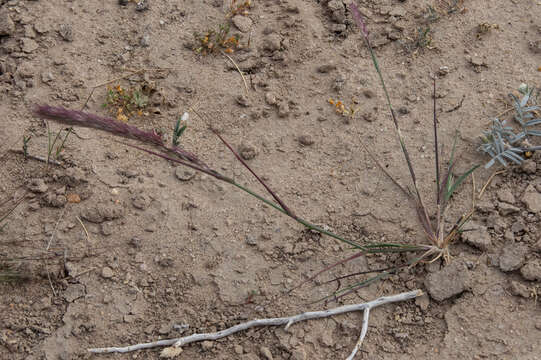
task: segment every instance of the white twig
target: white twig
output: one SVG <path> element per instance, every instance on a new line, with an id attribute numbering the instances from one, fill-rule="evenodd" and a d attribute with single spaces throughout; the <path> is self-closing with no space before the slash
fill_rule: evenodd
<path id="1" fill-rule="evenodd" d="M 423 294 L 421 290 L 416 290 L 391 296 L 381 297 L 375 300 L 365 303 L 355 304 L 342 306 L 334 309 L 320 311 L 308 312 L 288 317 L 262 319 L 258 319 L 239 324 L 218 332 L 210 333 L 194 334 L 179 338 L 163 340 L 147 343 L 143 343 L 122 347 L 93 348 L 87 350 L 92 353 L 111 353 L 116 352 L 123 353 L 150 348 L 168 346 L 180 347 L 189 343 L 207 340 L 216 340 L 253 327 L 286 325 L 286 329 L 294 323 L 307 320 L 329 317 L 349 312 L 365 310 L 363 324 L 360 338 L 356 346 L 357 350 L 360 346 L 366 334 L 368 326 L 368 318 L 369 310 L 378 306 L 389 303 L 403 301 L 415 298 Z"/>
<path id="2" fill-rule="evenodd" d="M 368 324 L 369 318 L 370 308 L 365 308 L 363 316 L 362 327 L 359 339 L 356 344 L 350 355 L 348 356 L 346 360 L 353 360 L 356 354 L 360 349 L 362 345 L 362 343 L 366 335 L 368 328 Z"/>

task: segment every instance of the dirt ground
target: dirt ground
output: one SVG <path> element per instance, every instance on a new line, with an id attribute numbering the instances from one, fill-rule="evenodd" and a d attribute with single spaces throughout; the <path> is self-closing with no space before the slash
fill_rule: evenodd
<path id="1" fill-rule="evenodd" d="M 191 114 L 180 144 L 219 170 L 263 194 L 264 190 L 189 108 L 198 108 L 296 213 L 353 241 L 426 242 L 410 203 L 381 172 L 359 145 L 365 143 L 403 185 L 410 181 L 370 56 L 346 6 L 352 0 L 258 0 L 231 19 L 229 5 L 219 0 L 116 1 L 2 0 L 0 11 L 0 201 L 27 194 L 0 233 L 0 259 L 26 259 L 9 264 L 9 269 L 31 275 L 24 281 L 0 282 L 0 359 L 158 359 L 159 349 L 117 355 L 91 355 L 86 348 L 126 345 L 222 329 L 252 318 L 283 316 L 337 305 L 307 304 L 333 292 L 337 284 L 321 284 L 335 276 L 387 266 L 401 260 L 401 256 L 364 256 L 320 276 L 317 284 L 306 284 L 289 295 L 286 291 L 320 269 L 352 254 L 346 245 L 313 232 L 223 182 L 152 157 L 117 142 L 108 134 L 78 127 L 69 135 L 56 165 L 22 156 L 23 137 L 31 136 L 26 149 L 31 156 L 48 157 L 47 124 L 30 113 L 32 104 L 48 104 L 119 117 L 114 104 L 105 107 L 108 89 L 139 87 L 149 95 L 138 113 L 129 114 L 129 124 L 170 134 L 177 118 L 185 112 Z M 541 359 L 541 316 L 538 299 L 541 277 L 541 172 L 538 152 L 529 161 L 495 177 L 478 204 L 470 232 L 452 246 L 453 264 L 434 263 L 405 270 L 398 276 L 372 284 L 343 299 L 339 303 L 360 302 L 413 289 L 427 290 L 433 295 L 374 309 L 359 359 Z M 437 106 L 441 137 L 449 148 L 455 129 L 459 128 L 460 171 L 489 160 L 477 151 L 480 134 L 495 116 L 510 118 L 508 96 L 522 83 L 540 87 L 541 45 L 541 3 L 536 0 L 419 0 L 357 0 L 367 24 L 428 204 L 433 204 L 432 75 L 438 74 Z M 296 324 L 287 332 L 276 327 L 251 330 L 218 341 L 187 345 L 179 359 L 346 359 L 359 336 L 362 313 Z M 224 45 L 223 52 L 203 53 L 205 32 L 231 23 L 230 35 L 240 34 L 240 47 Z M 472 183 L 468 181 L 453 200 L 450 219 L 468 211 L 472 202 Z M 478 190 L 497 169 L 480 167 L 474 175 Z M 357 109 L 352 116 L 338 113 L 329 100 Z M 173 325 L 189 324 L 183 334 Z M 51 132 L 62 128 L 50 122 Z M 233 62 L 243 71 L 246 85 Z M 196 41 L 194 31 L 204 36 Z"/>

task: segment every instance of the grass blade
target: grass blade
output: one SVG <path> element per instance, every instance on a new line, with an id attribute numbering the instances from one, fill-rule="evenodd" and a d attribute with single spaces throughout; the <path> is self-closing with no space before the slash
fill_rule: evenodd
<path id="1" fill-rule="evenodd" d="M 461 183 L 472 173 L 481 165 L 475 165 L 472 167 L 458 178 L 448 189 L 445 198 L 447 202 L 450 199 L 454 192 Z"/>

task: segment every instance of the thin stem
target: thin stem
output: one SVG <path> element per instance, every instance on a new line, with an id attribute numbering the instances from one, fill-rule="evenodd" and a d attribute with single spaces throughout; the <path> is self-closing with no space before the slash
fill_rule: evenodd
<path id="1" fill-rule="evenodd" d="M 362 30 L 363 37 L 371 56 L 372 61 L 377 73 L 384 92 L 388 107 L 390 111 L 400 145 L 408 167 L 419 205 L 421 211 L 419 215 L 425 218 L 421 220 L 424 226 L 429 225 L 425 230 L 431 239 L 435 240 L 434 231 L 430 225 L 429 217 L 421 197 L 417 184 L 417 180 L 407 148 L 393 107 L 391 101 L 378 61 L 370 42 L 366 28 L 356 4 L 351 2 L 350 7 L 353 16 Z"/>
<path id="2" fill-rule="evenodd" d="M 433 116 L 434 138 L 435 155 L 436 177 L 436 181 L 437 187 L 436 185 L 437 204 L 440 205 L 440 171 L 439 156 L 438 135 L 437 126 L 438 120 L 437 122 L 436 105 L 436 79 L 434 76 L 433 83 Z"/>

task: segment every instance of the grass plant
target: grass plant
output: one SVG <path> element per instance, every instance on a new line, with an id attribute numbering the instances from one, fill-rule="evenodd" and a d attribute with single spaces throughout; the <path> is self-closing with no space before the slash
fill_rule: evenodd
<path id="1" fill-rule="evenodd" d="M 162 137 L 155 132 L 141 130 L 134 126 L 108 118 L 80 111 L 46 105 L 36 105 L 33 112 L 36 116 L 71 126 L 81 126 L 105 131 L 121 137 L 138 141 L 141 144 L 122 143 L 157 157 L 186 166 L 214 177 L 218 180 L 223 181 L 247 193 L 308 228 L 331 237 L 348 245 L 355 253 L 346 258 L 321 270 L 309 278 L 305 282 L 310 280 L 334 267 L 364 255 L 387 253 L 417 253 L 414 257 L 402 264 L 394 265 L 368 272 L 351 274 L 346 277 L 377 273 L 365 279 L 345 286 L 334 293 L 330 297 L 343 296 L 359 288 L 393 275 L 405 267 L 414 265 L 424 260 L 433 261 L 442 258 L 450 261 L 449 246 L 458 236 L 463 226 L 472 216 L 473 210 L 462 216 L 446 231 L 446 211 L 453 194 L 464 180 L 475 170 L 476 165 L 457 178 L 453 177 L 453 172 L 456 162 L 454 157 L 456 141 L 446 166 L 441 165 L 438 143 L 438 132 L 434 98 L 434 126 L 435 174 L 437 186 L 436 193 L 436 213 L 432 222 L 419 190 L 417 177 L 398 122 L 384 79 L 374 52 L 371 46 L 366 27 L 356 6 L 352 4 L 350 8 L 354 19 L 360 27 L 382 86 L 398 140 L 411 178 L 413 190 L 399 184 L 385 169 L 369 151 L 369 154 L 380 168 L 401 190 L 413 203 L 427 239 L 427 243 L 415 244 L 387 243 L 360 243 L 345 238 L 303 219 L 291 210 L 282 200 L 248 165 L 220 134 L 213 132 L 265 189 L 272 199 L 267 198 L 241 184 L 234 179 L 215 170 L 201 160 L 194 154 L 182 148 L 179 139 L 185 132 L 186 128 L 178 120 L 173 131 L 173 143 L 169 146 Z M 210 123 L 205 116 L 197 113 L 205 122 Z M 150 149 L 142 145 L 151 145 L 155 149 Z"/>

